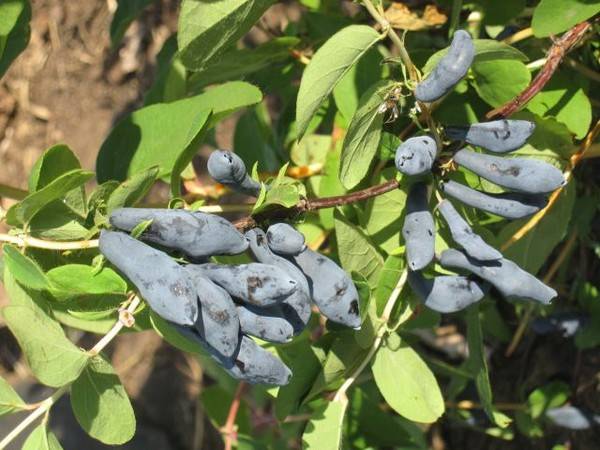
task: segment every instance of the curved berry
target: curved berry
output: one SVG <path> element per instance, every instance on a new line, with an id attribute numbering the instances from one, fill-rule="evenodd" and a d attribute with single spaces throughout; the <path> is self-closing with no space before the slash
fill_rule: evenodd
<path id="1" fill-rule="evenodd" d="M 466 141 L 469 144 L 482 147 L 493 152 L 502 153 L 510 152 L 522 147 L 535 130 L 535 123 L 523 120 L 505 120 L 477 123 L 467 126 L 448 126 L 445 130 L 446 135 L 449 139 Z"/>
<path id="2" fill-rule="evenodd" d="M 547 201 L 544 196 L 515 193 L 490 194 L 479 191 L 450 180 L 445 182 L 441 183 L 440 188 L 444 193 L 469 206 L 509 219 L 520 219 L 534 214 L 542 209 L 546 205 Z"/>
<path id="3" fill-rule="evenodd" d="M 260 193 L 261 185 L 249 176 L 245 165 L 241 158 L 231 151 L 225 150 L 216 150 L 211 153 L 207 163 L 207 168 L 210 175 L 214 180 L 238 192 L 248 195 L 257 197 Z"/>
<path id="4" fill-rule="evenodd" d="M 228 221 L 218 216 L 200 212 L 194 212 L 178 209 L 119 208 L 110 214 L 110 223 L 117 228 L 130 231 L 141 222 L 153 220 L 139 238 L 145 241 L 152 242 L 181 252 L 193 258 L 198 259 L 214 255 L 232 255 L 242 253 L 247 249 L 248 243 L 242 234 Z"/>
<path id="5" fill-rule="evenodd" d="M 415 93 L 416 99 L 422 102 L 433 102 L 452 90 L 457 83 L 465 76 L 473 61 L 475 53 L 475 49 L 470 34 L 462 29 L 455 32 L 447 54 L 443 56 L 428 76 L 416 86 Z"/>
<path id="6" fill-rule="evenodd" d="M 135 285 L 144 299 L 155 312 L 164 319 L 179 325 L 194 325 L 198 317 L 198 303 L 195 289 L 186 271 L 164 252 L 155 249 L 133 238 L 126 233 L 103 230 L 100 235 L 99 242 L 100 252 L 122 273 Z"/>
<path id="7" fill-rule="evenodd" d="M 565 179 L 561 171 L 553 165 L 540 160 L 521 158 L 506 158 L 484 154 L 462 149 L 455 154 L 453 158 L 457 164 L 498 185 L 510 189 L 533 194 L 540 194 L 552 192 L 565 184 Z"/>
<path id="8" fill-rule="evenodd" d="M 460 251 L 453 249 L 448 249 L 441 253 L 440 262 L 442 266 L 462 269 L 470 272 L 488 282 L 498 289 L 501 294 L 506 297 L 522 298 L 535 300 L 544 304 L 549 304 L 553 298 L 557 297 L 557 292 L 526 271 L 522 269 L 515 263 L 504 258 L 496 261 L 479 261 L 469 257 Z"/>
<path id="9" fill-rule="evenodd" d="M 435 249 L 435 227 L 433 217 L 429 209 L 427 193 L 427 185 L 423 183 L 419 183 L 412 186 L 408 195 L 406 205 L 406 214 L 402 229 L 402 233 L 406 247 L 406 254 L 409 268 L 414 271 L 423 269 L 433 260 Z"/>
<path id="10" fill-rule="evenodd" d="M 496 260 L 502 258 L 502 254 L 497 250 L 485 242 L 480 236 L 473 232 L 469 225 L 460 215 L 449 200 L 444 200 L 437 205 L 439 210 L 448 225 L 453 239 L 459 246 L 463 248 L 468 255 L 476 259 L 484 261 L 487 260 Z"/>

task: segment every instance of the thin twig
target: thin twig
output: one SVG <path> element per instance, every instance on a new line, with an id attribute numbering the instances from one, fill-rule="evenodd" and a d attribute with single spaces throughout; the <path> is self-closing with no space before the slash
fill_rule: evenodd
<path id="1" fill-rule="evenodd" d="M 51 396 L 39 403 L 39 406 L 34 410 L 7 435 L 0 443 L 0 450 L 2 450 L 30 425 L 37 419 L 47 413 L 53 404 L 69 390 L 70 383 L 56 390 Z M 90 357 L 96 355 L 108 345 L 126 324 L 122 321 L 120 313 L 120 317 L 116 322 L 108 333 L 91 349 L 87 352 Z M 138 296 L 132 296 L 128 306 L 124 311 L 132 315 L 135 311 L 141 300 Z"/>
<path id="2" fill-rule="evenodd" d="M 237 440 L 236 435 L 235 424 L 241 401 L 243 395 L 247 386 L 245 382 L 241 381 L 238 385 L 232 401 L 231 403 L 226 422 L 222 429 L 222 434 L 224 435 L 225 443 L 225 450 L 232 450 L 233 442 Z"/>
<path id="3" fill-rule="evenodd" d="M 384 310 L 379 320 L 380 324 L 374 341 L 369 351 L 361 363 L 354 372 L 350 375 L 336 392 L 333 401 L 340 401 L 344 403 L 347 401 L 346 393 L 373 357 L 379 348 L 388 330 L 387 325 L 391 317 L 392 312 L 394 308 L 407 279 L 408 272 L 404 270 L 401 275 L 385 306 Z"/>
<path id="4" fill-rule="evenodd" d="M 28 194 L 28 192 L 19 188 L 0 183 L 0 197 L 9 198 L 15 200 L 21 200 L 25 198 Z"/>
<path id="5" fill-rule="evenodd" d="M 98 239 L 75 241 L 49 241 L 40 239 L 27 235 L 12 235 L 0 233 L 0 242 L 10 243 L 22 247 L 32 247 L 51 250 L 76 250 L 94 248 L 98 247 Z"/>
<path id="6" fill-rule="evenodd" d="M 572 50 L 583 37 L 586 32 L 591 28 L 590 22 L 585 21 L 576 25 L 565 33 L 558 39 L 553 44 L 548 53 L 545 65 L 528 86 L 519 94 L 513 99 L 501 106 L 488 112 L 485 117 L 489 118 L 508 117 L 519 110 L 533 98 L 537 93 L 541 91 L 550 79 L 568 52 Z"/>
<path id="7" fill-rule="evenodd" d="M 394 179 L 368 188 L 343 195 L 328 197 L 301 200 L 298 204 L 291 208 L 278 208 L 242 218 L 233 223 L 239 230 L 244 231 L 258 226 L 262 221 L 276 219 L 283 219 L 293 217 L 303 213 L 316 211 L 322 209 L 331 208 L 361 201 L 387 193 L 399 187 L 399 182 Z"/>

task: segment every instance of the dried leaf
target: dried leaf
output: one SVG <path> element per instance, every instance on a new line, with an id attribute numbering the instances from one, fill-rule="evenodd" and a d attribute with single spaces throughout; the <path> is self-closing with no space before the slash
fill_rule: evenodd
<path id="1" fill-rule="evenodd" d="M 444 24 L 447 20 L 447 16 L 437 9 L 436 5 L 426 5 L 422 14 L 420 15 L 412 11 L 403 3 L 397 2 L 393 2 L 385 13 L 385 17 L 389 22 L 393 28 L 415 31 L 440 26 Z"/>

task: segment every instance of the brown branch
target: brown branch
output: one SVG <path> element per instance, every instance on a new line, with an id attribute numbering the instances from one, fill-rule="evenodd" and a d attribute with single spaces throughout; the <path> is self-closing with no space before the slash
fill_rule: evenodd
<path id="1" fill-rule="evenodd" d="M 285 208 L 281 207 L 262 212 L 252 216 L 248 216 L 238 220 L 233 224 L 241 231 L 245 231 L 258 226 L 262 222 L 268 220 L 279 220 L 291 218 L 307 212 L 317 211 L 321 209 L 332 208 L 361 201 L 384 194 L 398 188 L 399 184 L 395 179 L 371 187 L 344 195 L 311 199 L 303 199 L 298 204 L 291 208 Z"/>
<path id="2" fill-rule="evenodd" d="M 224 436 L 225 444 L 225 450 L 231 450 L 233 446 L 233 442 L 237 439 L 236 435 L 235 424 L 241 401 L 241 398 L 246 389 L 247 385 L 243 380 L 238 385 L 231 404 L 226 421 L 226 422 L 221 431 Z"/>
<path id="3" fill-rule="evenodd" d="M 554 43 L 548 52 L 546 62 L 540 71 L 528 86 L 519 94 L 516 97 L 505 104 L 493 110 L 489 111 L 486 115 L 487 119 L 508 117 L 519 110 L 533 98 L 537 93 L 541 91 L 550 79 L 568 52 L 572 50 L 581 40 L 586 32 L 590 29 L 592 23 L 585 21 L 576 25 L 565 33 L 558 39 Z"/>

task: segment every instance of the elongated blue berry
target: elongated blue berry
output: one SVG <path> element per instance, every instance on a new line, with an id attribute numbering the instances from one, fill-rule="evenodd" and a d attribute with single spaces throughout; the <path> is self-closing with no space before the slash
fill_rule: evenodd
<path id="1" fill-rule="evenodd" d="M 435 227 L 433 217 L 429 209 L 427 191 L 427 185 L 423 183 L 419 183 L 412 186 L 409 193 L 406 204 L 406 213 L 402 229 L 402 233 L 406 247 L 406 255 L 409 268 L 414 271 L 423 269 L 433 260 L 435 249 Z"/>
<path id="2" fill-rule="evenodd" d="M 284 271 L 277 267 L 265 264 L 257 263 L 235 265 L 209 264 L 192 265 L 186 266 L 190 269 L 209 279 L 223 288 L 233 297 L 249 304 L 257 306 L 269 306 L 281 302 L 296 290 L 297 282 Z"/>
<path id="3" fill-rule="evenodd" d="M 154 311 L 164 319 L 179 325 L 194 325 L 198 317 L 198 301 L 194 286 L 184 268 L 176 263 L 173 259 L 163 252 L 155 249 L 133 238 L 126 233 L 103 230 L 100 235 L 99 242 L 100 252 L 122 273 L 135 285 L 143 298 Z"/>
<path id="4" fill-rule="evenodd" d="M 502 258 L 502 254 L 497 250 L 485 242 L 480 236 L 473 232 L 469 225 L 460 215 L 449 200 L 444 200 L 437 205 L 439 210 L 448 225 L 453 239 L 459 246 L 463 248 L 468 255 L 479 260 L 496 260 Z"/>
<path id="5" fill-rule="evenodd" d="M 546 205 L 547 200 L 544 196 L 538 195 L 530 195 L 512 192 L 499 194 L 490 194 L 479 191 L 451 180 L 441 183 L 440 188 L 444 193 L 469 206 L 503 217 L 510 219 L 518 219 L 530 216 L 541 210 Z"/>
<path id="6" fill-rule="evenodd" d="M 152 220 L 140 238 L 145 241 L 152 242 L 181 252 L 193 258 L 201 258 L 214 255 L 232 255 L 242 253 L 247 249 L 248 243 L 242 234 L 228 221 L 215 215 L 178 209 L 119 208 L 110 215 L 110 223 L 117 228 L 130 231 L 141 222 Z"/>
<path id="7" fill-rule="evenodd" d="M 456 140 L 462 140 L 474 146 L 479 146 L 496 153 L 504 153 L 512 151 L 522 147 L 535 130 L 535 123 L 523 120 L 505 120 L 477 123 L 466 126 L 450 126 L 445 129 L 446 135 L 449 139 Z"/>
<path id="8" fill-rule="evenodd" d="M 462 310 L 470 305 L 479 301 L 485 296 L 486 289 L 481 287 L 480 283 L 462 276 L 437 276 L 430 279 L 425 277 L 419 272 L 409 271 L 408 276 L 408 282 L 413 290 L 423 302 L 429 308 L 442 313 L 450 313 Z"/>
<path id="9" fill-rule="evenodd" d="M 257 197 L 261 188 L 260 184 L 254 180 L 248 175 L 246 167 L 244 163 L 240 157 L 228 150 L 216 150 L 211 153 L 207 164 L 207 168 L 210 175 L 214 180 L 238 192 L 248 195 Z"/>
<path id="10" fill-rule="evenodd" d="M 270 226 L 269 227 L 266 234 L 268 244 L 271 250 L 276 253 L 284 256 L 289 255 L 298 255 L 305 247 L 305 240 L 304 235 L 288 224 L 284 223 L 277 223 Z"/>
<path id="11" fill-rule="evenodd" d="M 493 156 L 462 149 L 455 154 L 453 159 L 459 165 L 496 184 L 510 189 L 533 194 L 540 194 L 552 192 L 565 184 L 565 179 L 561 171 L 553 165 L 540 160 L 525 158 L 510 158 Z"/>
<path id="12" fill-rule="evenodd" d="M 557 292 L 532 275 L 522 269 L 515 263 L 505 258 L 495 261 L 479 261 L 469 257 L 460 251 L 453 249 L 448 249 L 441 253 L 440 263 L 445 267 L 462 269 L 472 273 L 493 285 L 504 297 L 515 298 L 532 299 L 544 304 L 549 304 L 553 298 L 557 297 Z"/>
<path id="13" fill-rule="evenodd" d="M 422 102 L 433 102 L 452 90 L 457 83 L 465 76 L 472 63 L 475 53 L 473 42 L 469 33 L 463 30 L 457 30 L 454 35 L 447 54 L 443 56 L 428 76 L 418 84 L 414 92 L 416 99 Z"/>

